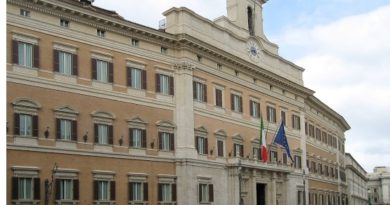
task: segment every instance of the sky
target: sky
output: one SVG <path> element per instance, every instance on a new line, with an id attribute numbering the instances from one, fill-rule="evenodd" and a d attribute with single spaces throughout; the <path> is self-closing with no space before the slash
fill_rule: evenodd
<path id="1" fill-rule="evenodd" d="M 269 40 L 279 45 L 279 55 L 305 68 L 304 77 L 305 86 L 316 91 L 315 96 L 328 105 L 345 118 L 351 127 L 346 133 L 346 149 L 360 164 L 368 172 L 373 172 L 374 166 L 390 166 L 390 2 L 386 0 L 378 0 L 372 1 L 360 0 L 269 0 L 263 7 L 264 32 Z M 114 10 L 126 19 L 153 28 L 157 28 L 159 20 L 164 19 L 162 13 L 172 7 L 179 7 L 184 6 L 211 20 L 226 14 L 226 0 L 159 0 L 125 1 L 95 0 L 94 5 L 110 10 Z"/>

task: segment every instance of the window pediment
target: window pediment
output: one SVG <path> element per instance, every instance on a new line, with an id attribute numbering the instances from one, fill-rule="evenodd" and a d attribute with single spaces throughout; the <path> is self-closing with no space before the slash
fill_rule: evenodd
<path id="1" fill-rule="evenodd" d="M 195 135 L 206 136 L 207 136 L 208 132 L 207 129 L 203 126 L 196 128 L 195 131 Z"/>
<path id="2" fill-rule="evenodd" d="M 226 138 L 227 136 L 226 131 L 222 129 L 218 129 L 220 130 L 217 130 L 213 133 L 218 137 L 222 137 Z"/>
<path id="3" fill-rule="evenodd" d="M 173 129 L 176 128 L 175 124 L 170 121 L 163 121 L 165 120 L 156 122 L 156 124 L 158 127 L 169 128 Z"/>
<path id="4" fill-rule="evenodd" d="M 33 115 L 37 115 L 37 111 L 41 108 L 41 105 L 38 103 L 29 98 L 25 98 L 21 97 L 23 98 L 16 98 L 12 103 L 12 104 L 14 108 L 14 112 L 19 113 L 28 113 Z"/>
<path id="5" fill-rule="evenodd" d="M 95 111 L 91 113 L 91 115 L 93 118 L 94 123 L 101 123 L 108 124 L 112 124 L 113 120 L 115 119 L 115 115 L 109 112 L 99 111 Z"/>
<path id="6" fill-rule="evenodd" d="M 234 137 L 232 137 L 234 141 L 238 141 L 243 142 L 244 140 L 242 136 L 238 133 L 234 135 L 232 136 Z"/>

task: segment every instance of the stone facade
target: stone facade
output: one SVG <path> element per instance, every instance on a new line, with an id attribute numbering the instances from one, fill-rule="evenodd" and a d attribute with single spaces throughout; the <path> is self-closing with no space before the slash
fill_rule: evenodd
<path id="1" fill-rule="evenodd" d="M 7 0 L 7 204 L 56 204 L 133 204 L 152 205 L 239 204 L 302 205 L 347 204 L 347 184 L 345 173 L 344 132 L 350 128 L 345 119 L 314 96 L 314 91 L 304 86 L 302 76 L 304 69 L 278 55 L 278 46 L 265 37 L 262 25 L 262 0 L 227 0 L 228 16 L 211 21 L 186 8 L 172 8 L 164 12 L 167 27 L 157 30 L 127 21 L 114 12 L 97 7 L 84 0 Z M 267 131 L 266 138 L 270 159 L 266 164 L 259 159 L 259 133 L 260 115 L 264 118 Z M 283 148 L 272 143 L 273 138 L 283 119 L 293 161 L 288 158 Z"/>
<path id="2" fill-rule="evenodd" d="M 360 205 L 364 205 L 368 204 L 367 186 L 367 182 L 368 180 L 366 176 L 368 174 L 352 156 L 350 153 L 346 153 L 346 175 L 348 186 L 348 204 Z"/>
<path id="3" fill-rule="evenodd" d="M 382 166 L 383 167 L 375 167 L 373 173 L 369 173 L 368 176 L 368 184 L 367 182 L 368 194 L 369 204 L 382 205 L 390 204 L 390 168 Z"/>

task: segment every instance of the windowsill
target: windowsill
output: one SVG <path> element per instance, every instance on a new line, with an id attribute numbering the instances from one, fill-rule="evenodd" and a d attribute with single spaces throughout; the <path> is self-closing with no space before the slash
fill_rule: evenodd
<path id="1" fill-rule="evenodd" d="M 113 83 L 99 81 L 97 80 L 92 80 L 92 86 L 98 88 L 108 90 L 112 90 L 113 88 Z"/>
<path id="2" fill-rule="evenodd" d="M 148 205 L 148 201 L 130 201 L 129 200 L 128 205 Z"/>
<path id="3" fill-rule="evenodd" d="M 173 97 L 172 95 L 168 95 L 160 93 L 156 93 L 156 99 L 160 101 L 171 102 L 173 102 Z"/>
<path id="4" fill-rule="evenodd" d="M 232 111 L 231 115 L 234 117 L 239 118 L 241 119 L 242 117 L 242 113 L 240 112 Z"/>
<path id="5" fill-rule="evenodd" d="M 174 155 L 174 151 L 169 151 L 159 150 L 158 155 L 160 156 L 169 157 L 173 157 Z"/>
<path id="6" fill-rule="evenodd" d="M 77 200 L 57 200 L 56 199 L 55 204 L 60 205 L 75 205 L 79 204 L 79 201 Z"/>
<path id="7" fill-rule="evenodd" d="M 145 97 L 146 95 L 146 90 L 144 89 L 140 89 L 129 87 L 128 86 L 127 93 L 131 95 Z"/>
<path id="8" fill-rule="evenodd" d="M 94 149 L 94 151 L 111 152 L 113 152 L 113 149 L 111 144 L 95 144 Z"/>
<path id="9" fill-rule="evenodd" d="M 214 111 L 216 111 L 218 113 L 225 114 L 226 112 L 226 111 L 223 107 L 215 106 L 214 107 Z"/>
<path id="10" fill-rule="evenodd" d="M 75 84 L 77 83 L 77 76 L 73 75 L 69 75 L 57 72 L 55 72 L 54 75 L 54 79 L 59 81 L 64 82 Z"/>
<path id="11" fill-rule="evenodd" d="M 60 148 L 71 149 L 76 149 L 77 145 L 76 146 L 77 142 L 76 141 L 68 140 L 57 139 L 56 144 L 56 146 Z"/>
<path id="12" fill-rule="evenodd" d="M 129 154 L 136 155 L 146 155 L 146 148 L 138 148 L 130 147 L 129 150 Z"/>
<path id="13" fill-rule="evenodd" d="M 115 201 L 93 201 L 93 204 L 96 205 L 114 205 L 115 203 Z"/>
<path id="14" fill-rule="evenodd" d="M 199 101 L 194 99 L 193 103 L 194 101 L 194 106 L 197 107 L 205 109 L 207 108 L 207 103 L 202 101 Z"/>
<path id="15" fill-rule="evenodd" d="M 18 135 L 14 136 L 14 144 L 30 145 L 34 145 L 37 146 L 38 144 L 38 137 L 29 136 L 25 136 Z"/>
<path id="16" fill-rule="evenodd" d="M 40 201 L 41 200 L 12 200 L 12 204 L 16 204 L 20 205 L 27 204 L 25 205 L 29 204 L 28 205 L 34 204 L 32 205 L 38 205 Z"/>
<path id="17" fill-rule="evenodd" d="M 13 69 L 14 72 L 16 72 L 28 75 L 34 76 L 38 76 L 38 68 L 30 67 L 25 66 L 17 64 L 14 64 Z"/>

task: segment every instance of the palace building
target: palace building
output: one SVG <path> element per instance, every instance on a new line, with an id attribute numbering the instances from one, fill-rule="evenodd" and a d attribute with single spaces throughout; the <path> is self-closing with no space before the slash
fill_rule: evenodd
<path id="1" fill-rule="evenodd" d="M 263 31 L 262 9 L 267 0 L 227 0 L 227 15 L 213 20 L 206 19 L 187 8 L 172 8 L 164 12 L 165 19 L 159 29 L 150 28 L 123 18 L 115 12 L 94 6 L 92 0 L 7 0 L 7 54 L 6 63 L 7 97 L 6 101 L 7 139 L 7 204 L 21 204 L 178 205 L 196 205 L 200 204 L 225 205 L 347 205 L 347 185 L 345 171 L 344 133 L 351 128 L 343 117 L 313 95 L 314 91 L 304 86 L 302 75 L 304 69 L 278 55 L 278 46 L 267 39 Z M 259 129 L 261 115 L 267 130 L 266 140 L 270 159 L 264 164 L 259 153 Z M 283 147 L 272 143 L 274 136 L 283 120 L 293 161 L 289 159 Z"/>

